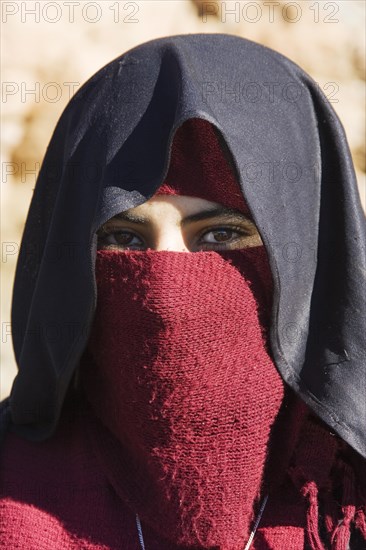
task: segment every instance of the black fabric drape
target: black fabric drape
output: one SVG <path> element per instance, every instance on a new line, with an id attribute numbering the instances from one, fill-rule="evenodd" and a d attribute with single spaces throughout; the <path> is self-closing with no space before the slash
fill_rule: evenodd
<path id="1" fill-rule="evenodd" d="M 11 429 L 32 440 L 46 439 L 55 428 L 68 387 L 85 346 L 96 302 L 94 271 L 96 229 L 115 213 L 140 204 L 151 197 L 167 173 L 171 143 L 176 130 L 187 118 L 202 117 L 216 126 L 230 150 L 242 190 L 267 249 L 274 280 L 271 349 L 281 376 L 330 427 L 362 455 L 366 456 L 366 373 L 364 349 L 365 275 L 365 221 L 360 204 L 351 157 L 342 125 L 321 90 L 305 72 L 282 55 L 250 41 L 225 34 L 187 34 L 153 40 L 131 50 L 102 68 L 79 90 L 62 114 L 45 156 L 28 215 L 18 261 L 13 295 L 12 320 L 14 347 L 19 370 L 10 395 Z"/>

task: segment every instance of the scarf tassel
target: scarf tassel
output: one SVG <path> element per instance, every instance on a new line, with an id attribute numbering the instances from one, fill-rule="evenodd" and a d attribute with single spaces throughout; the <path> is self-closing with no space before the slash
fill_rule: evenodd
<path id="1" fill-rule="evenodd" d="M 324 544 L 332 550 L 348 550 L 352 532 L 357 530 L 366 541 L 366 507 L 364 503 L 364 497 L 356 484 L 355 470 L 342 456 L 335 460 L 333 470 L 325 485 L 317 480 L 314 472 L 310 472 L 298 465 L 289 468 L 288 472 L 294 484 L 308 503 L 306 514 L 306 534 L 310 550 L 324 550 Z M 323 488 L 321 499 L 324 506 L 324 519 L 319 514 L 319 487 Z M 335 496 L 335 488 L 340 482 L 341 496 L 339 503 Z M 319 516 L 324 523 L 324 531 L 321 527 Z M 323 539 L 328 538 L 329 544 Z"/>
<path id="2" fill-rule="evenodd" d="M 355 526 L 361 533 L 364 539 L 366 540 L 366 506 L 364 506 L 356 510 L 354 521 Z"/>
<path id="3" fill-rule="evenodd" d="M 306 533 L 311 550 L 325 550 L 320 537 L 319 528 L 319 517 L 318 494 L 318 488 L 315 481 L 309 481 L 308 477 L 302 467 L 298 466 L 288 468 L 288 472 L 295 486 L 299 489 L 302 496 L 307 500 L 308 504 L 306 515 Z"/>
<path id="4" fill-rule="evenodd" d="M 355 513 L 355 506 L 346 506 L 342 507 L 343 517 L 333 532 L 331 539 L 331 550 L 347 550 L 349 544 L 351 532 L 351 524 L 353 520 Z"/>
<path id="5" fill-rule="evenodd" d="M 355 504 L 347 504 L 356 502 L 355 482 L 353 469 L 347 464 L 343 463 L 341 466 L 340 470 L 343 471 L 340 479 L 343 479 L 342 494 L 342 500 L 343 504 L 341 508 L 343 516 L 333 531 L 331 538 L 331 546 L 332 550 L 347 550 L 349 544 L 351 533 L 351 526 L 355 517 L 356 509 Z"/>
<path id="6" fill-rule="evenodd" d="M 318 494 L 318 489 L 316 484 L 313 480 L 309 482 L 305 483 L 301 490 L 302 495 L 307 498 L 309 504 L 306 516 L 307 524 L 307 534 L 309 541 L 310 546 L 312 550 L 325 550 L 320 538 L 319 531 L 319 517 Z"/>

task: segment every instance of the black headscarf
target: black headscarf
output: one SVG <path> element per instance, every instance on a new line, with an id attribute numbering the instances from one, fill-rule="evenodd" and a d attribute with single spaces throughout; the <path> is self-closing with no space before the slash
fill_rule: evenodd
<path id="1" fill-rule="evenodd" d="M 267 250 L 274 279 L 271 348 L 275 363 L 284 380 L 332 430 L 366 458 L 366 369 L 363 349 L 365 300 L 365 222 L 359 200 L 352 160 L 342 125 L 318 86 L 303 70 L 283 56 L 251 41 L 224 34 L 187 34 L 153 40 L 130 50 L 97 72 L 72 99 L 60 119 L 47 150 L 27 218 L 16 272 L 12 311 L 13 342 L 19 370 L 7 405 L 11 430 L 31 440 L 47 439 L 56 427 L 66 393 L 87 341 L 96 303 L 94 269 L 97 227 L 117 213 L 149 200 L 164 179 L 168 169 L 171 144 L 176 130 L 187 118 L 200 117 L 214 124 L 231 153 L 242 191 Z"/>

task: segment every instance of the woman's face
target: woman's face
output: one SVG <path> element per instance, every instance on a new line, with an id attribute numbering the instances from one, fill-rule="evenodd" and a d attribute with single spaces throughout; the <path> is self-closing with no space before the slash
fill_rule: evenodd
<path id="1" fill-rule="evenodd" d="M 220 204 L 196 197 L 172 195 L 157 195 L 141 205 L 118 214 L 102 225 L 98 232 L 98 249 L 143 250 L 151 249 L 157 251 L 165 250 L 183 252 L 226 250 L 258 246 L 263 244 L 258 231 L 254 223 L 240 211 L 227 208 Z"/>

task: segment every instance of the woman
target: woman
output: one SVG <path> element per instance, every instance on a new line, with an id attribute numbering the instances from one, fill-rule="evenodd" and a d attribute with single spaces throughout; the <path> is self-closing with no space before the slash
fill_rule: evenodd
<path id="1" fill-rule="evenodd" d="M 247 40 L 227 35 L 198 34 L 169 37 L 151 41 L 127 52 L 94 75 L 73 98 L 58 123 L 41 170 L 27 220 L 15 280 L 12 317 L 14 347 L 19 369 L 9 400 L 3 402 L 2 423 L 0 541 L 6 548 L 169 549 L 362 549 L 366 541 L 365 424 L 365 373 L 362 361 L 362 290 L 360 277 L 365 230 L 350 154 L 339 119 L 310 77 L 283 56 Z"/>

